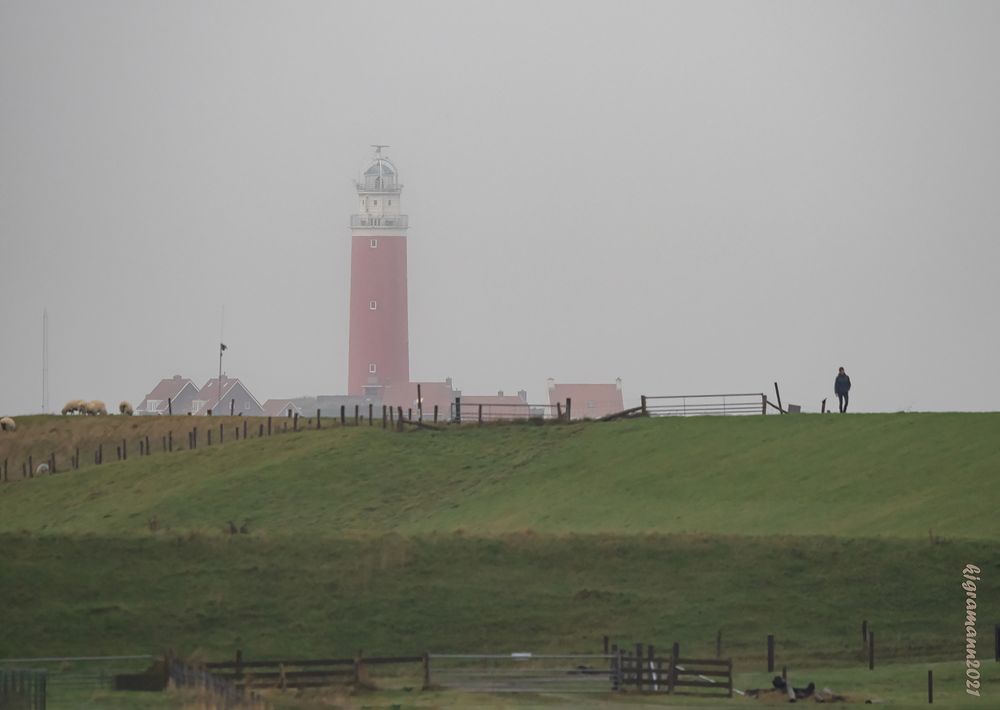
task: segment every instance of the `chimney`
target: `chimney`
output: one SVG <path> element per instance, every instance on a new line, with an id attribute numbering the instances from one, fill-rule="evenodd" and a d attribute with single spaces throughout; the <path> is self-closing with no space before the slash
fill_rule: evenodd
<path id="1" fill-rule="evenodd" d="M 554 378 L 548 378 L 547 381 L 547 388 L 552 391 L 555 387 L 555 382 Z"/>
<path id="2" fill-rule="evenodd" d="M 619 391 L 623 390 L 622 389 L 622 380 L 620 377 L 616 379 L 616 389 Z"/>
<path id="3" fill-rule="evenodd" d="M 522 401 L 527 402 L 527 394 L 526 390 L 523 389 L 518 391 L 517 395 Z"/>
<path id="4" fill-rule="evenodd" d="M 498 397 L 502 397 L 501 398 L 505 395 L 504 394 L 502 390 L 499 390 L 498 393 Z"/>

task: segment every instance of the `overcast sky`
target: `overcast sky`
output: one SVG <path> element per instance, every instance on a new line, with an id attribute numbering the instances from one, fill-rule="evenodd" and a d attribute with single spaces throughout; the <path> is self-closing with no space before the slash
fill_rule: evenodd
<path id="1" fill-rule="evenodd" d="M 221 311 L 225 307 L 226 372 L 245 381 L 258 398 L 345 393 L 347 376 L 350 215 L 355 209 L 354 181 L 379 142 L 400 170 L 408 233 L 411 375 L 424 381 L 450 377 L 467 395 L 527 389 L 532 402 L 546 401 L 545 382 L 623 382 L 627 405 L 642 395 L 768 391 L 779 381 L 783 398 L 816 412 L 842 364 L 853 378 L 852 408 L 858 411 L 997 409 L 1000 398 L 1000 238 L 1000 2 L 980 2 L 136 2 L 0 2 L 0 415 L 41 411 L 42 308 L 48 307 L 51 409 L 72 398 L 140 401 L 160 378 L 182 373 L 200 384 L 216 373 Z"/>

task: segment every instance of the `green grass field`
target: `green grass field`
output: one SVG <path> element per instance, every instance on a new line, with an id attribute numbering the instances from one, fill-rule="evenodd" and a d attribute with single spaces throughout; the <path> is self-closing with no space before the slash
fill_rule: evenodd
<path id="1" fill-rule="evenodd" d="M 849 695 L 874 694 L 896 704 L 919 702 L 930 662 L 958 678 L 964 645 L 963 565 L 980 566 L 980 658 L 992 657 L 992 625 L 1000 622 L 1000 516 L 994 515 L 994 482 L 1000 470 L 1000 414 L 897 414 L 636 420 L 566 425 L 497 425 L 399 433 L 366 427 L 336 426 L 141 458 L 0 485 L 0 601 L 3 611 L 0 656 L 155 653 L 170 647 L 188 658 L 227 658 L 239 647 L 247 657 L 351 655 L 358 647 L 373 655 L 432 652 L 598 652 L 603 633 L 620 643 L 680 644 L 685 654 L 714 655 L 716 632 L 741 673 L 764 671 L 766 635 L 777 636 L 778 666 L 814 671 L 816 683 Z M 397 695 L 387 692 L 347 703 L 471 708 L 485 702 L 530 704 L 531 698 L 456 700 L 446 693 Z M 91 425 L 86 419 L 27 418 L 19 432 L 67 437 L 59 428 Z M 859 636 L 863 618 L 876 630 L 878 668 L 868 676 Z M 192 418 L 150 422 L 175 429 L 176 443 Z M 247 536 L 225 533 L 228 520 L 248 524 Z M 1000 694 L 995 671 L 983 694 Z M 10 455 L 11 439 L 0 439 L 0 459 Z M 121 418 L 120 426 L 147 426 L 143 420 Z M 542 706 L 559 698 L 534 698 Z"/>

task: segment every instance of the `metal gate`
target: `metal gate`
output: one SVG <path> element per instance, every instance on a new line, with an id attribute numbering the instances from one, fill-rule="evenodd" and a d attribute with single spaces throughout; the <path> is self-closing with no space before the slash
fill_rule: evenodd
<path id="1" fill-rule="evenodd" d="M 47 686 L 47 674 L 45 670 L 30 669 L 12 670 L 0 669 L 0 708 L 15 710 L 46 710 Z"/>
<path id="2" fill-rule="evenodd" d="M 430 686 L 472 692 L 503 693 L 529 692 L 534 693 L 604 693 L 614 690 L 616 675 L 612 669 L 613 655 L 538 655 L 530 653 L 512 653 L 508 654 L 429 654 L 428 671 Z"/>

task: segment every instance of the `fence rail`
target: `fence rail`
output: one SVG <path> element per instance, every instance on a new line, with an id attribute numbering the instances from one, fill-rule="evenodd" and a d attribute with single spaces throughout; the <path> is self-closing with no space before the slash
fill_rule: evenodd
<path id="1" fill-rule="evenodd" d="M 768 402 L 765 393 L 735 393 L 731 394 L 700 394 L 696 395 L 642 396 L 642 411 L 649 416 L 671 416 L 752 415 L 757 414 L 766 415 Z"/>
<path id="2" fill-rule="evenodd" d="M 450 420 L 455 423 L 506 421 L 521 421 L 533 419 L 555 420 L 564 418 L 567 411 L 566 406 L 561 404 L 501 403 L 480 403 L 458 397 L 451 405 Z"/>
<path id="3" fill-rule="evenodd" d="M 353 657 L 318 659 L 267 659 L 245 660 L 241 651 L 237 651 L 235 660 L 203 663 L 201 667 L 215 677 L 231 683 L 240 688 L 300 688 L 350 684 L 359 685 L 368 681 L 369 667 L 374 666 L 421 664 L 426 668 L 426 656 L 397 656 L 365 657 L 360 653 Z"/>

